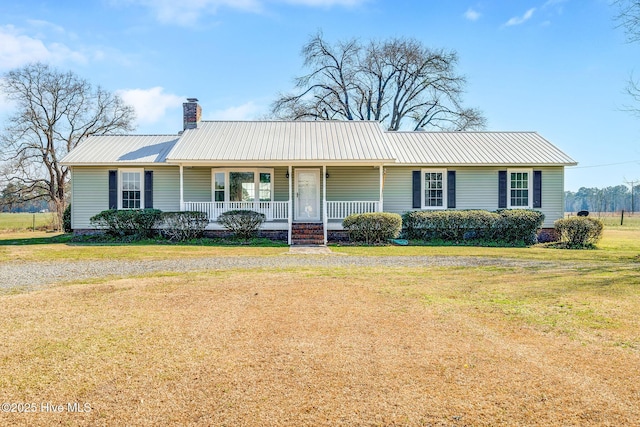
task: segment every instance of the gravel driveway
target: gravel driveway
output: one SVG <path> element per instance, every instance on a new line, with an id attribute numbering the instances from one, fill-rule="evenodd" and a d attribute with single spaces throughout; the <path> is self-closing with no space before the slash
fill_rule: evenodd
<path id="1" fill-rule="evenodd" d="M 467 266 L 498 266 L 551 267 L 556 264 L 550 262 L 510 260 L 491 258 L 469 257 L 415 256 L 400 257 L 386 256 L 352 256 L 340 254 L 317 255 L 299 255 L 286 253 L 281 255 L 253 257 L 249 256 L 193 258 L 143 261 L 112 260 L 41 262 L 24 262 L 16 261 L 0 264 L 0 289 L 6 292 L 14 288 L 25 290 L 33 290 L 54 284 L 71 281 L 104 277 L 123 277 L 154 272 L 179 272 L 234 269 L 316 267 L 362 267 L 375 266 L 400 267 Z"/>

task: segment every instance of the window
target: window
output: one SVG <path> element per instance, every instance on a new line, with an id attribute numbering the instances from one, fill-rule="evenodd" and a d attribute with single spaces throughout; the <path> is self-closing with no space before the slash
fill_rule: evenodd
<path id="1" fill-rule="evenodd" d="M 229 201 L 255 201 L 255 174 L 252 172 L 229 172 Z"/>
<path id="2" fill-rule="evenodd" d="M 447 206 L 447 190 L 446 186 L 447 173 L 446 169 L 422 169 L 422 209 L 445 209 Z"/>
<path id="3" fill-rule="evenodd" d="M 273 184 L 272 179 L 273 173 L 273 169 L 265 170 L 261 169 L 249 170 L 230 170 L 212 169 L 213 199 L 215 202 L 222 202 L 226 201 L 237 202 L 271 201 L 273 196 Z"/>
<path id="4" fill-rule="evenodd" d="M 224 202 L 225 198 L 225 172 L 214 172 L 214 201 L 219 202 Z"/>
<path id="5" fill-rule="evenodd" d="M 508 184 L 508 208 L 531 208 L 531 191 L 532 186 L 531 181 L 533 175 L 531 170 L 522 169 L 507 170 Z"/>
<path id="6" fill-rule="evenodd" d="M 140 209 L 144 207 L 144 191 L 143 170 L 139 169 L 119 169 L 119 176 L 118 207 L 120 209 Z"/>
<path id="7" fill-rule="evenodd" d="M 259 196 L 259 201 L 271 201 L 272 197 L 271 196 L 271 173 L 267 173 L 263 172 L 264 173 L 260 173 Z"/>

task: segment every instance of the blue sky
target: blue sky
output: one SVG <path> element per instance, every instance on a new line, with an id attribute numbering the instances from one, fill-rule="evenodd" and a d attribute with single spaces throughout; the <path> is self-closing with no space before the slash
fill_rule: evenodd
<path id="1" fill-rule="evenodd" d="M 199 98 L 205 119 L 260 119 L 278 93 L 292 89 L 294 77 L 303 73 L 300 50 L 310 36 L 321 30 L 328 41 L 356 38 L 363 40 L 412 36 L 430 47 L 456 50 L 460 55 L 459 72 L 469 79 L 464 104 L 482 109 L 488 120 L 488 130 L 536 130 L 579 162 L 579 167 L 567 169 L 564 188 L 575 191 L 580 187 L 603 187 L 640 179 L 640 118 L 622 110 L 632 102 L 624 93 L 625 84 L 636 67 L 640 44 L 629 44 L 613 19 L 616 10 L 605 0 L 147 0 L 47 1 L 26 0 L 0 2 L 0 73 L 39 60 L 73 72 L 120 95 L 137 109 L 137 133 L 174 133 L 182 129 L 182 102 L 188 97 Z M 0 118 L 5 119 L 12 106 L 0 98 Z"/>

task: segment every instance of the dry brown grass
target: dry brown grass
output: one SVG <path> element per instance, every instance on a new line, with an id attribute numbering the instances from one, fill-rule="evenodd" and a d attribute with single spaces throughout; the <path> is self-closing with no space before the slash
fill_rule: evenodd
<path id="1" fill-rule="evenodd" d="M 475 425 L 636 425 L 640 419 L 640 327 L 638 323 L 640 274 L 636 269 L 544 272 L 517 268 L 454 268 L 406 269 L 356 268 L 213 272 L 137 278 L 60 287 L 27 294 L 0 296 L 2 341 L 0 348 L 0 401 L 65 404 L 71 402 L 90 403 L 90 413 L 0 413 L 0 424 L 13 425 L 385 425 L 456 426 Z"/>

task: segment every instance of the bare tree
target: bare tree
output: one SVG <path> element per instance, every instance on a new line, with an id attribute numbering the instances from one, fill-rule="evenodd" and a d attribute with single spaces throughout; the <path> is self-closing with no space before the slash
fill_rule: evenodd
<path id="1" fill-rule="evenodd" d="M 366 46 L 355 40 L 328 44 L 320 33 L 311 38 L 301 51 L 305 59 L 304 65 L 312 71 L 308 74 L 295 79 L 296 93 L 281 94 L 272 105 L 272 114 L 278 118 L 294 120 L 376 120 L 384 123 L 387 129 L 394 131 L 402 129 L 405 119 L 410 120 L 413 129 L 429 128 L 453 130 L 481 129 L 487 123 L 480 110 L 462 107 L 462 98 L 466 79 L 455 71 L 458 60 L 456 52 L 428 49 L 415 39 L 391 39 L 381 42 L 371 41 Z"/>
<path id="2" fill-rule="evenodd" d="M 616 6 L 618 10 L 617 14 L 615 18 L 618 23 L 618 27 L 623 28 L 627 37 L 627 41 L 631 43 L 640 42 L 640 0 L 614 0 L 612 4 Z M 628 81 L 625 91 L 630 97 L 634 101 L 635 105 L 628 105 L 623 108 L 628 111 L 640 117 L 640 110 L 637 106 L 640 101 L 640 89 L 639 82 L 631 76 Z"/>
<path id="3" fill-rule="evenodd" d="M 615 18 L 618 22 L 620 27 L 624 28 L 628 42 L 636 42 L 640 41 L 640 0 L 614 0 L 613 3 L 619 9 Z"/>
<path id="4" fill-rule="evenodd" d="M 35 197 L 45 197 L 53 206 L 58 216 L 58 227 L 62 223 L 61 218 L 65 207 L 66 186 L 69 170 L 60 164 L 60 159 L 83 139 L 91 135 L 123 132 L 133 130 L 134 110 L 123 102 L 121 98 L 89 83 L 71 72 L 61 72 L 43 63 L 35 63 L 8 72 L 0 82 L 0 89 L 16 106 L 15 114 L 10 118 L 0 138 L 0 160 L 7 162 L 4 171 L 6 181 L 18 184 L 15 188 L 22 188 Z"/>

